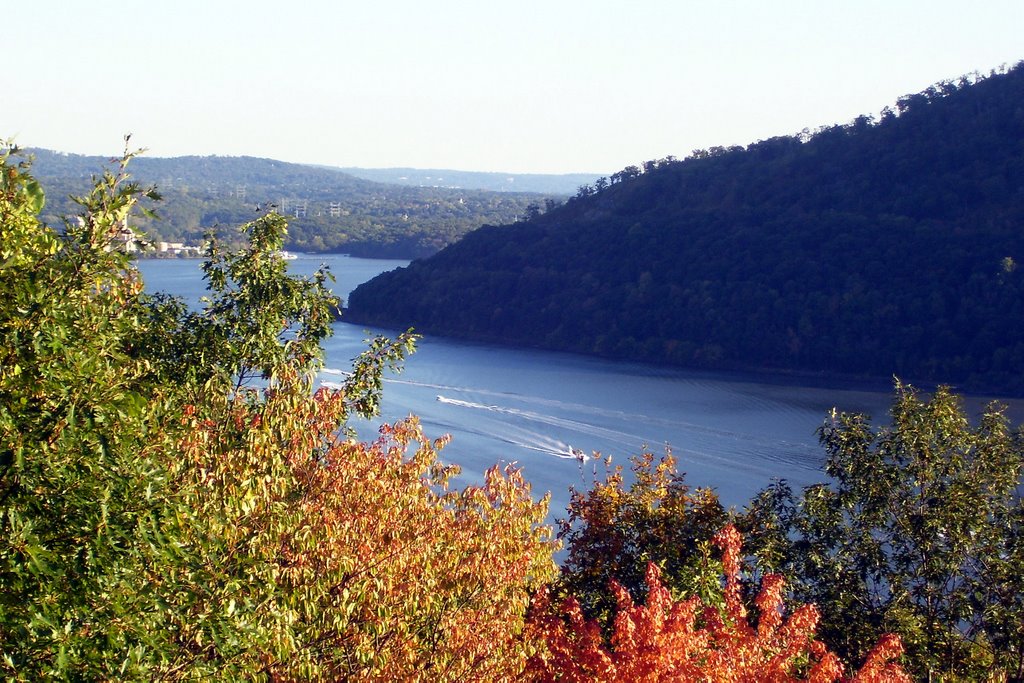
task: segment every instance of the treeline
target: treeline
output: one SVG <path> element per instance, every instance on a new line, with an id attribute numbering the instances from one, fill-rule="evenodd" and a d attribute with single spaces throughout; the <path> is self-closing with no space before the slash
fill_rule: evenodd
<path id="1" fill-rule="evenodd" d="M 871 117 L 740 147 L 697 150 L 685 160 L 669 158 L 647 162 L 584 186 L 568 202 L 517 224 L 483 228 L 433 257 L 375 279 L 352 293 L 349 314 L 354 320 L 454 336 L 704 368 L 752 368 L 818 373 L 907 377 L 922 381 L 949 381 L 971 389 L 1019 393 L 1024 391 L 1024 270 L 1024 131 L 1024 66 L 941 84 L 902 98 L 876 121 Z"/>
<path id="2" fill-rule="evenodd" d="M 162 197 L 157 219 L 139 216 L 136 226 L 154 240 L 201 243 L 205 233 L 216 228 L 231 228 L 251 220 L 263 209 L 273 206 L 291 221 L 286 247 L 307 252 L 336 252 L 374 258 L 415 258 L 432 254 L 484 223 L 510 222 L 527 213 L 527 207 L 542 202 L 544 195 L 521 192 L 494 192 L 433 187 L 411 187 L 367 181 L 336 170 L 250 157 L 196 157 L 160 158 L 139 158 L 133 170 L 140 183 L 155 185 Z M 61 215 L 70 215 L 76 209 L 68 197 L 88 191 L 91 176 L 110 164 L 109 159 L 34 149 L 35 172 L 51 191 L 46 219 L 57 224 Z"/>
<path id="3" fill-rule="evenodd" d="M 551 196 L 568 196 L 573 194 L 579 186 L 594 182 L 599 174 L 587 173 L 549 174 L 485 172 L 462 171 L 451 169 L 377 168 L 343 167 L 339 169 L 356 177 L 378 182 L 413 186 L 475 189 L 504 192 L 528 192 Z"/>
<path id="4" fill-rule="evenodd" d="M 1019 680 L 1024 674 L 1024 512 L 1019 491 L 1024 443 L 995 405 L 973 426 L 954 395 L 942 389 L 929 399 L 898 384 L 890 426 L 876 429 L 860 416 L 833 413 L 819 431 L 831 482 L 793 493 L 782 481 L 764 490 L 743 512 L 724 511 L 713 491 L 688 486 L 669 455 L 635 457 L 631 478 L 615 467 L 592 490 L 575 493 L 558 533 L 568 553 L 562 569 L 551 561 L 557 545 L 522 470 L 491 468 L 480 483 L 457 490 L 449 485 L 459 470 L 438 458 L 447 438 L 429 439 L 414 417 L 381 428 L 378 440 L 359 442 L 350 421 L 377 413 L 384 370 L 398 366 L 416 343 L 412 335 L 371 341 L 339 388 L 314 387 L 338 302 L 326 287 L 326 273 L 291 278 L 280 256 L 287 221 L 268 213 L 238 229 L 238 249 L 214 239 L 203 265 L 210 301 L 198 312 L 173 297 L 146 295 L 133 261 L 112 246 L 146 192 L 124 174 L 130 155 L 81 199 L 82 212 L 61 232 L 38 221 L 47 197 L 19 159 L 4 149 L 0 163 L 0 671 L 7 680 L 612 681 L 800 681 Z"/>

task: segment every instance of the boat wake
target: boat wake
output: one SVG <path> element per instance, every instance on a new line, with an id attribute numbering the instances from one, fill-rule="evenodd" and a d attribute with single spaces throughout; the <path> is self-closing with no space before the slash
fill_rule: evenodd
<path id="1" fill-rule="evenodd" d="M 763 430 L 738 430 L 667 416 L 652 416 L 530 395 L 401 378 L 389 377 L 384 382 L 429 391 L 435 402 L 456 410 L 446 417 L 419 404 L 415 412 L 423 418 L 440 422 L 455 432 L 472 433 L 525 449 L 567 460 L 580 460 L 581 450 L 569 444 L 587 444 L 586 453 L 595 450 L 614 455 L 639 453 L 642 449 L 668 447 L 685 462 L 736 466 L 775 469 L 779 464 L 807 471 L 820 471 L 823 458 L 818 444 L 773 438 Z M 460 410 L 475 411 L 479 416 L 470 420 L 453 417 Z M 349 372 L 325 367 L 322 374 L 348 376 Z M 452 394 L 467 395 L 477 399 L 455 398 Z M 335 383 L 322 381 L 330 387 Z M 589 454 L 582 459 L 592 460 Z"/>
<path id="2" fill-rule="evenodd" d="M 559 416 L 549 413 L 541 413 L 512 407 L 468 401 L 438 395 L 436 400 L 447 405 L 505 415 L 520 419 L 570 431 L 586 436 L 618 444 L 627 449 L 635 449 L 646 443 L 643 437 L 604 427 L 580 420 Z M 563 454 L 568 458 L 578 459 L 577 450 L 564 444 Z"/>

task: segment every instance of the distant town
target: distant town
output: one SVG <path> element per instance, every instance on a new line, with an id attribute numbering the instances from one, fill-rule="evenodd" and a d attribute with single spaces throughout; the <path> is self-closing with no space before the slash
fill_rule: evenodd
<path id="1" fill-rule="evenodd" d="M 124 225 L 113 238 L 110 248 L 145 258 L 196 258 L 202 256 L 202 249 L 200 245 L 189 244 L 182 242 L 158 241 L 151 242 L 144 239 L 128 227 Z"/>

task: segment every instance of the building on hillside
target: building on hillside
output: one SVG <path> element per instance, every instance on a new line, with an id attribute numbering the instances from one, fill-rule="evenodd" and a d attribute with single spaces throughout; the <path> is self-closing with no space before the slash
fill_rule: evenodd
<path id="1" fill-rule="evenodd" d="M 107 251 L 114 250 L 121 251 L 127 253 L 136 253 L 145 247 L 145 243 L 127 226 L 122 226 L 113 236 L 107 247 Z"/>
<path id="2" fill-rule="evenodd" d="M 171 256 L 190 257 L 199 256 L 201 253 L 201 248 L 198 246 L 188 245 L 182 242 L 174 242 L 158 241 L 156 252 L 162 256 Z"/>

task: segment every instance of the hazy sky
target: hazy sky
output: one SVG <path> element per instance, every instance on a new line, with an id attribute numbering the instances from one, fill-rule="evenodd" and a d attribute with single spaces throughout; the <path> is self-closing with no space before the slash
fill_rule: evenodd
<path id="1" fill-rule="evenodd" d="M 715 145 L 741 144 L 875 113 L 901 95 L 918 92 L 937 81 L 1024 60 L 1024 0 L 699 0 L 545 0 L 283 1 L 159 0 L 116 2 L 104 0 L 0 0 L 4 63 L 0 86 L 0 139 L 14 136 L 17 144 L 90 154 L 117 155 L 126 132 L 153 157 L 193 154 L 248 155 L 341 166 L 446 168 L 519 172 L 613 172 L 633 163 Z"/>

